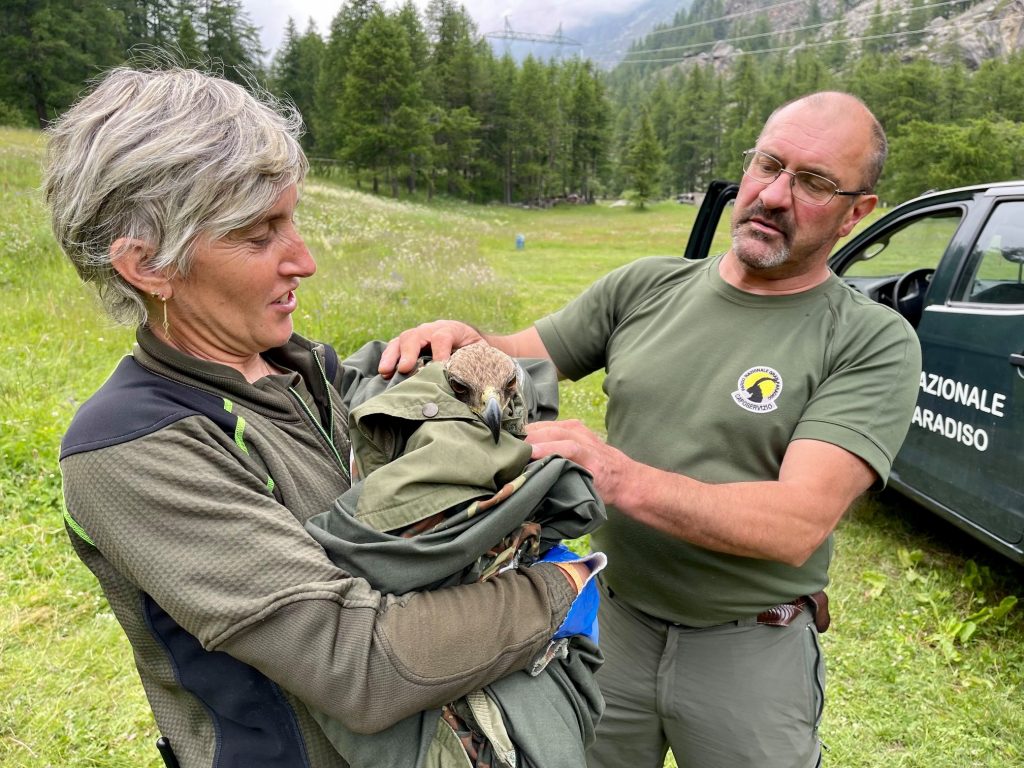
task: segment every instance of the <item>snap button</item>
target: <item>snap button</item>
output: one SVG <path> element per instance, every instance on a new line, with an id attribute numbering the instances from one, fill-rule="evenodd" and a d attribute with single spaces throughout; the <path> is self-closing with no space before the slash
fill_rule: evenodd
<path id="1" fill-rule="evenodd" d="M 433 402 L 428 402 L 422 406 L 422 415 L 427 418 L 431 418 L 435 417 L 439 413 L 439 409 L 437 404 Z"/>

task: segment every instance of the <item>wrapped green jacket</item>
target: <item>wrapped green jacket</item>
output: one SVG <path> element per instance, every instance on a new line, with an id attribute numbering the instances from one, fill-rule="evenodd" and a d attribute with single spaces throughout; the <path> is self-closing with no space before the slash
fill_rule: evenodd
<path id="1" fill-rule="evenodd" d="M 398 594 L 476 581 L 506 562 L 509 553 L 495 544 L 526 526 L 539 534 L 538 550 L 588 533 L 604 521 L 604 508 L 596 496 L 589 474 L 560 456 L 530 463 L 530 447 L 510 432 L 526 421 L 523 415 L 553 417 L 557 386 L 554 368 L 545 362 L 527 363 L 527 388 L 496 443 L 484 423 L 451 393 L 440 365 L 427 365 L 422 371 L 353 408 L 349 422 L 358 483 L 338 498 L 332 510 L 307 521 L 306 528 L 343 570 L 362 576 L 382 590 Z M 556 660 L 533 677 L 524 671 L 503 678 L 460 702 L 463 711 L 469 710 L 492 742 L 496 766 L 584 766 L 583 754 L 604 704 L 592 676 L 601 659 L 596 645 L 577 637 Z M 471 765 L 454 732 L 435 708 L 409 717 L 384 732 L 368 736 L 354 733 L 329 717 L 317 718 L 330 739 L 354 766 L 400 768 Z M 425 521 L 433 523 L 428 530 L 412 536 L 401 532 Z"/>

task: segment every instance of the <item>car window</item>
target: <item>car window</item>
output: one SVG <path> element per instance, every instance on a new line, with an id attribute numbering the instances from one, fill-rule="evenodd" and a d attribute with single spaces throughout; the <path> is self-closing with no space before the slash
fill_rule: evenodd
<path id="1" fill-rule="evenodd" d="M 1024 210 L 1024 201 L 1009 201 L 997 205 L 977 240 L 971 256 L 970 277 L 957 294 L 962 301 L 984 304 L 1024 304 Z"/>
<path id="2" fill-rule="evenodd" d="M 963 211 L 959 208 L 935 211 L 900 224 L 897 228 L 888 230 L 861 251 L 852 263 L 842 271 L 845 277 L 869 277 L 902 274 L 915 269 L 937 267 L 961 221 Z"/>

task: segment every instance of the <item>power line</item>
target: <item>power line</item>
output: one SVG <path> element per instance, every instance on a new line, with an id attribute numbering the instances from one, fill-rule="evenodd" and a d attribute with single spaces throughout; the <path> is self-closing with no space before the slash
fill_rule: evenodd
<path id="1" fill-rule="evenodd" d="M 757 13 L 764 13 L 779 8 L 795 4 L 807 2 L 804 0 L 784 0 L 782 2 L 760 8 L 749 9 L 706 20 L 701 20 L 673 27 L 663 28 L 657 28 L 645 36 L 647 37 L 707 25 L 721 21 L 726 21 Z"/>
<path id="2" fill-rule="evenodd" d="M 753 56 L 765 53 L 778 53 L 782 51 L 789 51 L 799 47 L 810 48 L 819 48 L 829 45 L 844 45 L 848 43 L 859 43 L 865 40 L 880 40 L 915 35 L 928 29 L 927 27 L 923 27 L 919 30 L 905 30 L 901 32 L 890 32 L 880 35 L 867 35 L 860 37 L 852 37 L 841 40 L 824 40 L 819 42 L 803 43 L 796 45 L 784 45 L 774 48 L 763 48 L 759 50 L 734 50 L 722 58 L 732 58 L 736 56 Z M 690 56 L 684 56 L 680 58 L 660 58 L 640 59 L 629 61 L 623 61 L 620 63 L 676 63 L 686 60 Z"/>
<path id="3" fill-rule="evenodd" d="M 812 48 L 861 42 L 871 40 L 905 37 L 927 32 L 928 26 L 918 29 L 845 38 L 838 40 L 807 42 L 800 43 L 803 47 Z M 729 44 L 762 37 L 770 37 L 778 33 L 768 32 L 678 46 L 668 46 L 650 51 L 637 51 L 636 55 L 651 54 L 656 55 L 663 52 L 688 50 L 703 47 L 713 47 L 720 43 Z M 615 64 L 671 64 L 685 61 L 694 53 L 675 58 L 613 59 L 608 57 L 594 59 L 599 62 Z M 790 50 L 797 46 L 791 45 L 753 51 L 733 51 L 722 58 L 729 57 L 764 54 Z M 900 14 L 931 8 L 962 4 L 965 0 L 943 0 L 939 2 L 922 5 L 917 8 L 904 6 L 900 10 Z M 833 20 L 819 24 L 785 30 L 785 32 L 796 32 L 817 29 L 834 24 L 840 20 Z M 689 27 L 707 25 L 742 14 L 734 14 L 716 19 L 707 20 L 684 26 Z M 789 1 L 757 10 L 761 12 L 769 9 L 793 4 Z M 880 13 L 864 17 L 867 21 L 888 14 Z M 627 52 L 626 57 L 634 54 Z M 1024 15 L 1018 12 L 1016 16 Z"/>
<path id="4" fill-rule="evenodd" d="M 486 33 L 482 36 L 486 38 L 520 41 L 536 42 L 561 46 L 565 45 L 582 48 L 582 43 L 564 36 L 560 24 L 555 35 L 521 32 L 514 31 L 511 26 L 510 20 L 507 15 L 504 20 L 504 30 Z"/>
<path id="5" fill-rule="evenodd" d="M 777 32 L 772 31 L 740 36 L 719 40 L 673 46 L 668 46 L 646 51 L 636 51 L 637 55 L 662 53 L 672 51 L 685 51 L 705 47 L 712 47 L 720 43 L 726 43 L 731 44 L 760 38 L 771 37 L 781 34 L 789 34 L 820 29 L 836 24 L 841 20 L 836 19 L 815 24 L 791 28 Z M 939 2 L 927 4 L 916 7 L 905 6 L 899 9 L 899 15 L 907 15 L 916 11 L 961 4 L 965 0 L 943 0 Z M 684 60 L 685 56 L 678 59 L 648 59 L 635 61 L 628 59 L 634 52 L 627 52 L 624 59 L 619 63 L 656 63 L 661 60 L 669 64 Z M 868 21 L 887 16 L 885 12 L 871 13 L 862 19 Z M 863 38 L 847 38 L 842 41 L 831 41 L 837 43 L 855 41 Z M 923 30 L 904 31 L 904 34 L 915 34 Z M 710 24 L 719 20 L 713 19 L 703 23 Z M 779 5 L 786 5 L 791 4 L 787 2 Z"/>

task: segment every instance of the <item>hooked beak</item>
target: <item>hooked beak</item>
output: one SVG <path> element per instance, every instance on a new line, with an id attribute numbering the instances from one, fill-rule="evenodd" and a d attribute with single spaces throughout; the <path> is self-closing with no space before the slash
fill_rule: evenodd
<path id="1" fill-rule="evenodd" d="M 491 431 L 495 444 L 498 444 L 502 418 L 502 412 L 498 396 L 494 391 L 489 391 L 484 393 L 484 406 L 480 415 L 482 419 Z"/>

